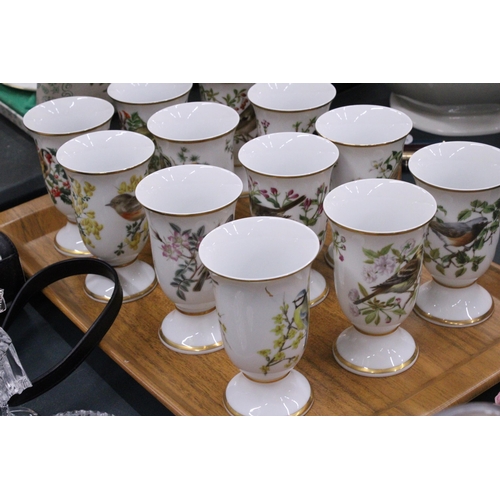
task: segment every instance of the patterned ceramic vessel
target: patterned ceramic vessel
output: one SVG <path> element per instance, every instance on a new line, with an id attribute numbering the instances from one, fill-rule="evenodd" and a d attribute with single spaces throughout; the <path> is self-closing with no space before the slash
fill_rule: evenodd
<path id="1" fill-rule="evenodd" d="M 231 360 L 241 372 L 230 381 L 225 391 L 224 402 L 227 411 L 233 415 L 301 415 L 307 412 L 312 404 L 311 388 L 306 378 L 294 369 L 304 353 L 309 331 L 309 280 L 311 266 L 319 250 L 319 242 L 315 233 L 303 224 L 291 220 L 274 217 L 249 217 L 228 223 L 210 232 L 201 243 L 199 253 L 201 260 L 210 272 L 214 286 L 216 306 L 222 332 L 225 350 Z"/>
<path id="2" fill-rule="evenodd" d="M 239 162 L 238 157 L 238 153 L 242 146 L 257 135 L 257 126 L 255 112 L 248 98 L 248 89 L 254 84 L 250 83 L 200 83 L 199 87 L 201 100 L 215 102 L 229 106 L 239 113 L 239 123 L 236 129 L 234 137 L 234 160 L 235 172 L 242 180 L 245 194 L 247 183 L 245 170 Z"/>
<path id="3" fill-rule="evenodd" d="M 239 115 L 234 109 L 222 104 L 211 102 L 189 102 L 165 108 L 155 113 L 147 122 L 148 129 L 154 137 L 163 162 L 167 166 L 186 164 L 202 164 L 218 166 L 234 173 L 233 141 L 236 128 L 239 122 Z"/>
<path id="4" fill-rule="evenodd" d="M 64 170 L 57 160 L 56 155 L 60 146 L 69 140 L 87 132 L 109 129 L 114 112 L 114 108 L 109 102 L 99 98 L 89 97 L 64 97 L 39 104 L 27 112 L 23 118 L 23 123 L 32 134 L 36 145 L 46 187 L 50 197 L 56 208 L 66 216 L 68 223 L 55 234 L 55 247 L 61 254 L 73 257 L 77 256 L 90 255 L 83 242 L 76 225 L 76 218 L 72 203 L 69 181 Z"/>
<path id="5" fill-rule="evenodd" d="M 327 218 L 323 208 L 323 202 L 328 192 L 332 170 L 339 157 L 339 150 L 332 142 L 312 134 L 292 132 L 282 132 L 258 137 L 249 142 L 240 150 L 239 157 L 247 172 L 250 211 L 253 216 L 274 216 L 296 220 L 311 228 L 316 234 L 322 247 L 326 236 L 327 226 Z M 325 278 L 317 271 L 312 268 L 309 300 L 312 307 L 326 298 L 329 288 Z"/>
<path id="6" fill-rule="evenodd" d="M 402 172 L 402 158 L 405 141 L 412 128 L 412 120 L 402 112 L 384 106 L 366 105 L 353 105 L 331 110 L 320 117 L 316 124 L 317 134 L 335 143 L 339 149 L 340 157 L 332 176 L 331 183 L 331 189 L 354 180 L 369 178 L 377 178 L 400 179 Z M 333 266 L 333 248 L 330 244 L 326 257 L 327 263 Z"/>
<path id="7" fill-rule="evenodd" d="M 344 184 L 331 191 L 325 199 L 324 206 L 332 227 L 334 251 L 334 280 L 337 298 L 344 313 L 352 325 L 340 334 L 334 343 L 333 354 L 338 363 L 350 372 L 371 377 L 385 377 L 403 372 L 414 364 L 418 356 L 418 349 L 412 336 L 400 326 L 413 309 L 417 295 L 420 281 L 425 237 L 429 223 L 436 212 L 436 201 L 426 190 L 404 181 L 384 179 L 363 179 Z"/>
<path id="8" fill-rule="evenodd" d="M 128 302 L 139 299 L 152 291 L 157 283 L 153 267 L 137 258 L 149 238 L 148 225 L 145 211 L 136 198 L 135 191 L 138 184 L 147 174 L 149 161 L 154 153 L 154 143 L 144 135 L 134 132 L 112 130 L 89 133 L 71 140 L 62 145 L 57 154 L 57 160 L 64 167 L 71 184 L 71 192 L 79 229 L 83 242 L 92 255 L 107 262 L 117 270 L 123 290 L 123 301 Z M 97 275 L 87 275 L 85 282 L 85 291 L 91 297 L 100 302 L 107 302 L 113 291 L 113 283 L 109 280 Z"/>
<path id="9" fill-rule="evenodd" d="M 498 243 L 500 218 L 500 149 L 487 145 L 473 142 L 451 141 L 428 146 L 414 153 L 409 163 L 409 168 L 417 184 L 430 192 L 437 199 L 438 209 L 435 217 L 431 222 L 424 249 L 425 266 L 432 276 L 432 280 L 422 285 L 417 300 L 415 312 L 426 320 L 443 326 L 462 327 L 478 324 L 489 318 L 493 313 L 494 305 L 492 295 L 476 282 L 490 267 Z"/>
<path id="10" fill-rule="evenodd" d="M 85 96 L 95 97 L 108 100 L 107 89 L 110 83 L 36 83 L 36 100 L 37 104 L 64 97 Z"/>
<path id="11" fill-rule="evenodd" d="M 332 188 L 353 180 L 369 178 L 384 178 L 393 179 L 401 177 L 402 159 L 405 140 L 412 128 L 412 121 L 408 116 L 401 112 L 388 107 L 372 105 L 353 105 L 334 109 L 324 114 L 317 120 L 316 129 L 319 135 L 335 143 L 340 150 L 340 158 L 332 177 Z"/>
<path id="12" fill-rule="evenodd" d="M 336 94 L 336 88 L 331 83 L 257 83 L 251 87 L 248 93 L 248 97 L 254 108 L 257 120 L 258 136 L 272 133 L 290 131 L 297 132 L 314 133 L 316 120 L 328 110 Z"/>
<path id="13" fill-rule="evenodd" d="M 164 318 L 159 331 L 160 340 L 169 348 L 175 351 L 188 354 L 201 354 L 215 351 L 223 348 L 211 279 L 207 270 L 198 257 L 198 249 L 203 239 L 211 230 L 234 219 L 237 199 L 241 194 L 243 186 L 237 175 L 219 167 L 202 165 L 181 165 L 151 174 L 142 180 L 137 187 L 136 195 L 140 203 L 145 207 L 149 223 L 152 254 L 156 273 L 162 290 L 175 305 L 175 309 Z"/>
<path id="14" fill-rule="evenodd" d="M 122 129 L 142 133 L 154 140 L 153 135 L 147 130 L 147 122 L 154 113 L 166 107 L 187 102 L 193 83 L 111 83 L 106 91 L 112 100 L 119 117 Z M 150 173 L 166 167 L 159 152 L 155 149 L 155 153 L 149 164 Z"/>

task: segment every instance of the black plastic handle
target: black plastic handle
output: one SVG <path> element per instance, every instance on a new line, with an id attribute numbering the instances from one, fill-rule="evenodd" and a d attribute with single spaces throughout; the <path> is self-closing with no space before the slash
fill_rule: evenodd
<path id="1" fill-rule="evenodd" d="M 58 262 L 44 268 L 27 280 L 12 303 L 2 325 L 3 329 L 8 333 L 8 327 L 13 321 L 16 315 L 29 301 L 34 295 L 53 283 L 60 280 L 71 276 L 85 274 L 94 274 L 106 277 L 114 282 L 114 289 L 111 297 L 97 318 L 74 348 L 62 360 L 49 370 L 32 381 L 32 387 L 27 388 L 20 394 L 13 395 L 9 402 L 9 406 L 19 406 L 43 394 L 61 382 L 75 370 L 98 345 L 113 323 L 120 311 L 123 299 L 123 291 L 117 274 L 114 268 L 103 261 L 92 258 L 75 258 Z"/>

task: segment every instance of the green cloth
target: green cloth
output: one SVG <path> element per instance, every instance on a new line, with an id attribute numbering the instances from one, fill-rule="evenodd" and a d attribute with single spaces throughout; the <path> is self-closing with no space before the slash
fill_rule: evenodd
<path id="1" fill-rule="evenodd" d="M 36 92 L 32 91 L 13 88 L 2 84 L 0 84 L 0 101 L 18 114 L 23 116 L 32 108 L 36 105 Z"/>

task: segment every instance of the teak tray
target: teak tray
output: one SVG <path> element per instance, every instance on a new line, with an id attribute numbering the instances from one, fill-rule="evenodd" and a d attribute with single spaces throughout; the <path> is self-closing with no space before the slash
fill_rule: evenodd
<path id="1" fill-rule="evenodd" d="M 449 328 L 430 324 L 412 313 L 403 325 L 413 336 L 420 349 L 419 357 L 413 367 L 397 375 L 384 378 L 371 378 L 353 374 L 340 367 L 333 358 L 332 347 L 334 340 L 350 324 L 337 303 L 333 283 L 333 272 L 323 257 L 332 236 L 328 228 L 328 238 L 313 267 L 324 275 L 330 287 L 330 292 L 324 301 L 311 309 L 309 340 L 305 352 L 296 369 L 307 377 L 313 390 L 314 402 L 308 415 L 426 415 L 436 413 L 452 405 L 468 402 L 500 381 L 500 267 L 494 264 L 478 282 L 494 296 L 495 312 L 484 324 L 463 328 Z M 180 354 L 166 348 L 158 338 L 158 329 L 162 320 L 174 307 L 158 285 L 151 294 L 137 301 L 124 304 L 116 321 L 101 343 L 101 347 L 111 358 L 176 415 L 227 415 L 222 403 L 225 386 L 238 371 L 223 350 L 205 355 L 190 355 Z M 0 230 L 6 233 L 17 246 L 26 274 L 31 275 L 47 265 L 65 258 L 54 247 L 55 232 L 66 223 L 47 195 L 0 213 Z M 49 299 L 83 331 L 87 330 L 104 306 L 87 297 L 83 289 L 84 275 L 64 280 L 48 287 L 45 292 Z M 237 218 L 249 216 L 247 196 L 238 201 Z M 152 264 L 149 243 L 140 258 Z M 424 270 L 422 283 L 430 279 L 429 274 Z"/>

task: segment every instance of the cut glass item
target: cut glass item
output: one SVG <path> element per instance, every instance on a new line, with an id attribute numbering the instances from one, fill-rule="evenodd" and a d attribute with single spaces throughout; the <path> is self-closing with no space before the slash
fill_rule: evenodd
<path id="1" fill-rule="evenodd" d="M 23 368 L 11 339 L 7 333 L 0 326 L 0 410 L 2 415 L 8 415 L 8 402 L 12 396 L 21 392 L 32 385 L 26 373 Z"/>

